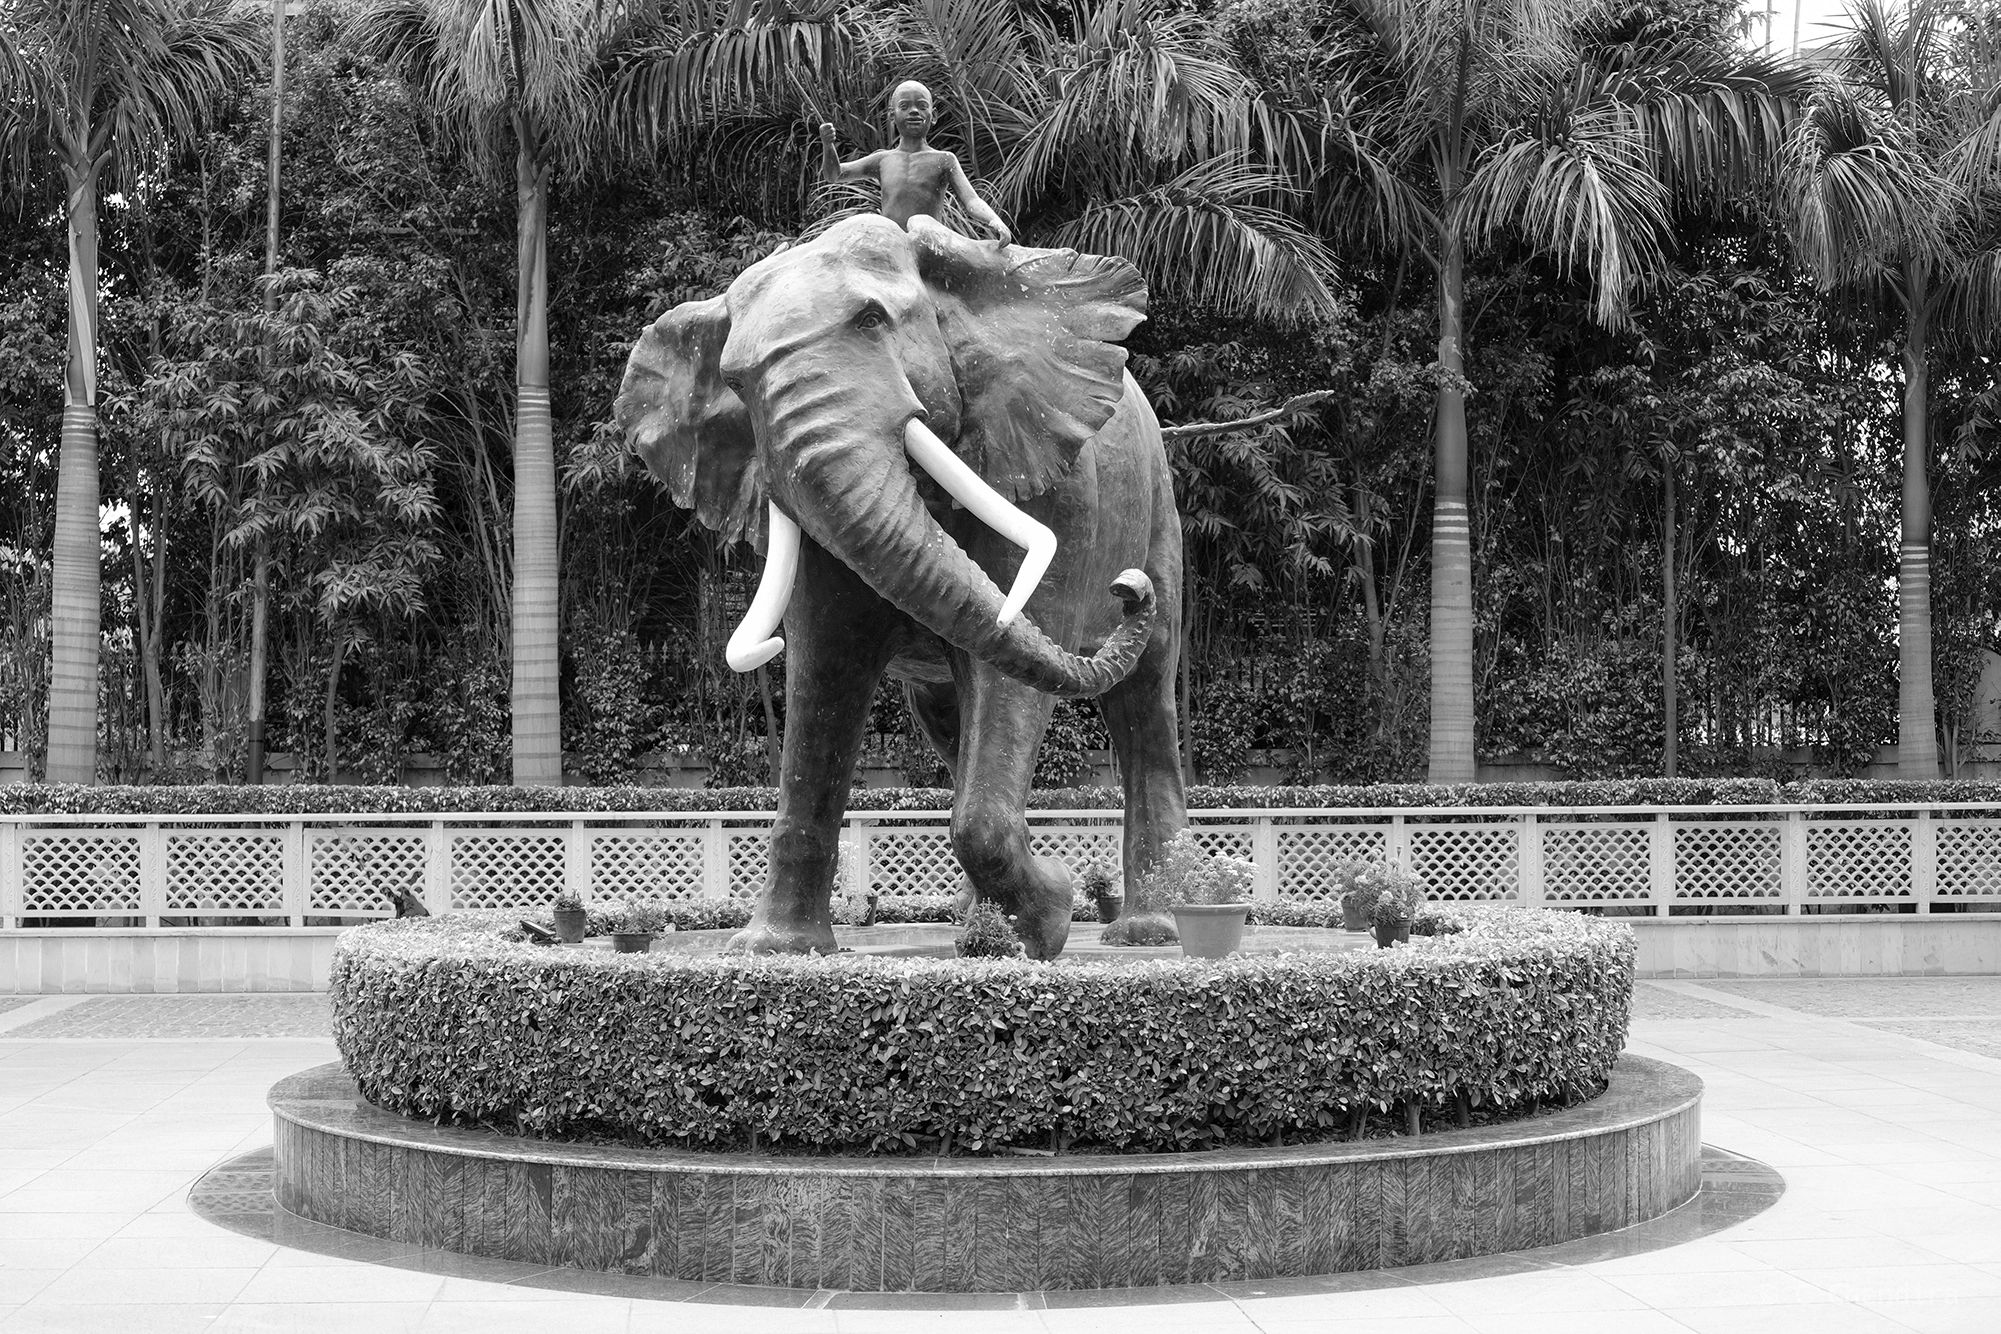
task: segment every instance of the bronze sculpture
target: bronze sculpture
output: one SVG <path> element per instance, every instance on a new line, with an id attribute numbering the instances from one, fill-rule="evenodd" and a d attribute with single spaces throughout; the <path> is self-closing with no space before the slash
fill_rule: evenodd
<path id="1" fill-rule="evenodd" d="M 616 412 L 627 437 L 680 503 L 727 537 L 763 532 L 766 572 L 727 656 L 744 671 L 787 649 L 787 714 L 768 881 L 738 947 L 755 951 L 832 951 L 830 908 L 841 823 L 870 701 L 884 671 L 904 681 L 914 716 L 953 774 L 953 848 L 978 894 L 1012 915 L 1032 957 L 1050 958 L 1064 947 L 1072 911 L 1071 871 L 1031 853 L 1024 811 L 1037 751 L 1056 696 L 1099 697 L 1124 782 L 1127 875 L 1144 870 L 1186 821 L 1173 695 L 1180 638 L 1182 539 L 1159 425 L 1116 344 L 1145 316 L 1146 288 L 1124 259 L 974 242 L 920 213 L 903 228 L 884 216 L 853 216 L 748 268 L 723 296 L 677 306 L 648 328 L 631 355 Z"/>

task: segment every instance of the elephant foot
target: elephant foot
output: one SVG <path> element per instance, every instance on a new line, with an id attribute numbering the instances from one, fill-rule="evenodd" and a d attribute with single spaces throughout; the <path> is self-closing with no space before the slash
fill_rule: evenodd
<path id="1" fill-rule="evenodd" d="M 1072 873 L 1066 864 L 1056 858 L 1035 857 L 1031 861 L 1026 881 L 1014 904 L 1015 928 L 1030 958 L 1044 960 L 1056 958 L 1065 946 L 1072 922 L 1073 898 Z"/>
<path id="2" fill-rule="evenodd" d="M 834 954 L 838 948 L 830 926 L 809 926 L 787 927 L 755 919 L 730 939 L 725 952 L 732 954 Z"/>

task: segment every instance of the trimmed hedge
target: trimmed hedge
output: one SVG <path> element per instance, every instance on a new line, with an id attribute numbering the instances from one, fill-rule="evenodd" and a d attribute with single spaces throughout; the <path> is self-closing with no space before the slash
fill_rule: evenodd
<path id="1" fill-rule="evenodd" d="M 691 789 L 635 787 L 400 787 L 293 784 L 270 786 L 109 786 L 15 784 L 0 786 L 0 815 L 123 815 L 140 816 L 264 814 L 425 815 L 443 813 L 616 813 L 770 811 L 778 795 L 773 788 Z M 1402 784 L 1297 787 L 1193 786 L 1187 792 L 1191 809 L 1360 807 L 1365 808 L 1417 808 L 1437 806 L 1551 806 L 1768 804 L 1803 799 L 1763 779 L 1694 779 L 1442 785 Z M 943 788 L 854 789 L 848 807 L 856 811 L 950 810 L 953 793 Z M 1122 791 L 1112 786 L 1030 792 L 1031 809 L 1120 810 Z M 2001 785 L 1943 784 L 1933 786 L 1985 786 L 1990 794 L 1969 800 L 2001 800 Z"/>
<path id="2" fill-rule="evenodd" d="M 370 924 L 341 936 L 331 982 L 335 1040 L 364 1097 L 388 1110 L 553 1137 L 597 1136 L 691 1148 L 899 1152 L 940 1141 L 948 1152 L 1062 1144 L 1130 1151 L 1188 1150 L 1283 1135 L 1323 1138 L 1355 1112 L 1414 1100 L 1439 1105 L 1463 1090 L 1475 1104 L 1505 1110 L 1598 1092 L 1625 1042 L 1635 946 L 1630 928 L 1576 915 L 1508 907 L 1457 911 L 1464 931 L 1399 950 L 1239 956 L 1214 963 L 1146 961 L 1062 965 L 1009 960 L 631 955 L 542 948 L 506 940 L 507 914 L 476 913 Z"/>
<path id="3" fill-rule="evenodd" d="M 674 928 L 681 931 L 736 929 L 748 924 L 753 909 L 750 900 L 671 900 L 662 905 Z M 1334 928 L 1341 926 L 1342 913 L 1338 902 L 1256 901 L 1250 904 L 1247 922 L 1253 925 Z M 954 896 L 907 895 L 880 898 L 875 921 L 877 925 L 938 924 L 957 922 Z M 1446 934 L 1456 930 L 1447 911 L 1429 906 L 1420 913 L 1413 928 L 1419 935 Z M 587 935 L 604 936 L 612 930 L 613 909 L 593 905 L 587 912 Z M 836 895 L 833 905 L 835 923 L 855 926 L 860 920 L 860 911 L 851 899 Z M 1073 923 L 1099 924 L 1095 906 L 1082 900 L 1073 902 Z M 553 927 L 553 915 L 546 907 L 510 915 L 517 920 L 524 917 L 546 927 Z"/>

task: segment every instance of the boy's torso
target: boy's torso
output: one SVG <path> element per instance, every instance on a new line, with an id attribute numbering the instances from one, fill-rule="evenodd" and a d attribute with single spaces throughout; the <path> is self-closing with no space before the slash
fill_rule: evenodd
<path id="1" fill-rule="evenodd" d="M 942 209 L 943 198 L 949 186 L 953 155 L 947 151 L 927 148 L 915 151 L 894 148 L 887 151 L 881 161 L 882 213 L 900 224 L 907 224 L 909 218 L 921 213 L 938 216 Z"/>

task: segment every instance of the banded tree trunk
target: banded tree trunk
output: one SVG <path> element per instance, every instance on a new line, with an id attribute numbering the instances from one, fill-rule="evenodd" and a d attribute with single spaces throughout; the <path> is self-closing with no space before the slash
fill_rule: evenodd
<path id="1" fill-rule="evenodd" d="M 1939 776 L 1936 716 L 1932 674 L 1932 627 L 1929 580 L 1931 510 L 1928 477 L 1928 296 L 1925 270 L 1914 264 L 1905 266 L 1909 303 L 1904 365 L 1901 543 L 1899 566 L 1899 630 L 1898 777 L 1909 780 L 1931 780 Z"/>
<path id="2" fill-rule="evenodd" d="M 1455 225 L 1445 227 L 1439 290 L 1439 384 L 1436 401 L 1430 650 L 1429 783 L 1474 782 L 1473 619 L 1472 615 L 1467 433 L 1463 388 L 1463 241 Z"/>
<path id="3" fill-rule="evenodd" d="M 88 783 L 95 782 L 100 631 L 100 534 L 95 362 L 97 354 L 97 224 L 95 210 L 98 163 L 91 163 L 69 174 L 68 343 L 52 555 L 52 649 L 46 777 L 49 782 Z"/>
<path id="4" fill-rule="evenodd" d="M 558 689 L 558 542 L 548 368 L 548 283 L 546 250 L 549 168 L 539 162 L 533 132 L 517 117 L 517 404 L 514 466 L 511 719 L 513 783 L 561 785 L 562 775 Z"/>

